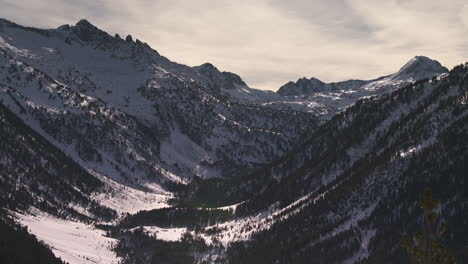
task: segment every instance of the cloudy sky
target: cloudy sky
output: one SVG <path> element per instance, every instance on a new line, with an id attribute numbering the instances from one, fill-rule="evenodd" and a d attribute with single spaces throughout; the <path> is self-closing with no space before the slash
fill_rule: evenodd
<path id="1" fill-rule="evenodd" d="M 415 55 L 423 55 L 436 59 L 449 68 L 468 60 L 468 2 L 464 0 L 387 0 L 383 1 L 367 0 L 265 0 L 246 1 L 204 0 L 191 1 L 182 0 L 0 0 L 0 16 L 23 25 L 47 28 L 54 28 L 64 24 L 74 24 L 82 17 L 111 34 L 130 35 L 149 44 L 160 53 L 172 60 L 193 66 L 207 62 L 213 63 L 221 70 L 238 73 L 252 88 L 276 90 L 285 82 L 303 77 L 315 77 L 325 81 L 338 81 L 352 78 L 359 79 L 373 78 L 394 72 Z"/>

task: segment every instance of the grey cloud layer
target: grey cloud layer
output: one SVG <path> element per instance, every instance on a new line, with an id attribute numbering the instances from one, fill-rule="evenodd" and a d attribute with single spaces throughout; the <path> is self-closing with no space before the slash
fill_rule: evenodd
<path id="1" fill-rule="evenodd" d="M 240 1 L 209 0 L 187 1 L 179 0 L 135 1 L 113 0 L 76 1 L 68 0 L 0 0 L 0 16 L 25 25 L 52 28 L 66 23 L 73 24 L 81 18 L 86 18 L 98 26 L 111 33 L 128 34 L 147 42 L 161 53 L 173 60 L 194 66 L 209 61 L 221 69 L 238 73 L 253 87 L 275 90 L 284 83 L 304 76 L 315 77 L 327 81 L 337 81 L 350 78 L 371 78 L 394 72 L 414 55 L 425 55 L 439 60 L 449 68 L 468 59 L 468 4 L 461 0 L 440 1 L 430 0 L 388 0 L 384 1 L 366 0 L 300 0 L 290 1 L 274 0 Z"/>

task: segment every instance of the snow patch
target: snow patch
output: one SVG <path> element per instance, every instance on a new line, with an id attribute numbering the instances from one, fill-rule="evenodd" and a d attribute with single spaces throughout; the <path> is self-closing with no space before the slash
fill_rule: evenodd
<path id="1" fill-rule="evenodd" d="M 96 173 L 92 173 L 107 185 L 110 189 L 110 193 L 96 193 L 93 195 L 93 199 L 97 200 L 101 205 L 106 206 L 117 211 L 119 214 L 126 213 L 133 214 L 143 210 L 149 210 L 169 207 L 168 200 L 174 197 L 172 193 L 164 191 L 160 188 L 159 191 L 153 190 L 157 188 L 154 186 L 152 192 L 145 191 L 133 188 L 119 183 L 102 175 Z"/>
<path id="2" fill-rule="evenodd" d="M 130 229 L 130 231 L 133 231 L 142 228 L 145 233 L 151 236 L 157 237 L 155 238 L 157 239 L 167 241 L 178 241 L 180 240 L 182 235 L 187 232 L 187 228 L 163 228 L 155 226 L 140 226 L 142 227 L 138 227 Z"/>

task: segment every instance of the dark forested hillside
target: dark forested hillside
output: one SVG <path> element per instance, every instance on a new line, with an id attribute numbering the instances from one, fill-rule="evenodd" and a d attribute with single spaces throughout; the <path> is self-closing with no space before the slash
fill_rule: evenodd
<path id="1" fill-rule="evenodd" d="M 468 195 L 466 186 L 468 153 L 468 71 L 466 66 L 458 66 L 443 78 L 419 82 L 382 97 L 362 100 L 323 126 L 313 134 L 310 140 L 284 160 L 266 172 L 283 176 L 280 180 L 272 183 L 262 193 L 239 206 L 239 214 L 247 214 L 267 207 L 277 201 L 285 205 L 305 195 L 305 200 L 282 212 L 283 217 L 268 229 L 256 233 L 251 241 L 234 243 L 228 251 L 233 263 L 334 263 L 364 261 L 371 263 L 407 263 L 409 259 L 399 244 L 404 234 L 418 231 L 422 223 L 422 210 L 417 207 L 418 198 L 426 187 L 432 188 L 435 197 L 443 202 L 439 213 L 448 223 L 448 230 L 443 242 L 456 253 L 461 264 L 468 260 L 466 247 L 468 243 L 467 212 Z"/>
<path id="2" fill-rule="evenodd" d="M 189 206 L 218 199 L 232 202 L 244 201 L 236 206 L 234 218 L 221 217 L 217 214 L 201 212 L 188 208 L 173 208 L 143 212 L 127 217 L 117 226 L 112 228 L 113 235 L 122 239 L 118 251 L 127 257 L 128 263 L 145 263 L 144 255 L 165 260 L 160 251 L 150 249 L 151 245 L 173 248 L 183 256 L 194 257 L 193 262 L 211 261 L 226 263 L 408 263 L 410 259 L 401 244 L 404 236 L 421 230 L 424 226 L 425 212 L 418 206 L 418 199 L 428 187 L 440 204 L 436 211 L 437 215 L 447 223 L 447 229 L 439 242 L 454 255 L 458 263 L 465 263 L 467 259 L 468 232 L 467 213 L 468 194 L 466 186 L 468 166 L 468 66 L 461 65 L 444 75 L 421 81 L 384 96 L 364 99 L 309 134 L 304 143 L 272 165 L 243 176 L 233 181 L 199 181 L 182 205 Z M 184 240 L 181 245 L 151 237 L 143 227 L 188 227 L 188 232 L 197 236 L 196 240 Z M 135 250 L 141 239 L 146 248 L 140 252 Z M 211 243 L 200 247 L 200 236 Z M 125 231 L 139 226 L 143 229 L 135 233 Z M 203 194 L 218 193 L 216 198 Z"/>
<path id="3" fill-rule="evenodd" d="M 32 205 L 43 211 L 60 216 L 72 216 L 84 219 L 90 218 L 68 206 L 70 202 L 85 208 L 88 208 L 91 213 L 98 217 L 109 219 L 115 217 L 115 212 L 98 204 L 89 198 L 90 194 L 104 187 L 102 182 L 87 172 L 62 152 L 25 124 L 0 102 L 0 162 L 0 201 L 2 206 L 15 210 L 26 210 Z"/>

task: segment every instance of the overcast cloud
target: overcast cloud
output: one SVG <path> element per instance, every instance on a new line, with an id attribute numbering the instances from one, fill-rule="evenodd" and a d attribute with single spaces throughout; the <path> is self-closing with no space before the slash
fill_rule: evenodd
<path id="1" fill-rule="evenodd" d="M 288 81 L 304 77 L 315 77 L 325 81 L 338 81 L 351 78 L 368 79 L 394 72 L 415 55 L 424 55 L 438 60 L 448 68 L 468 60 L 468 3 L 464 0 L 387 0 L 383 1 L 367 0 L 297 0 L 293 1 L 273 0 L 239 1 L 207 0 L 188 1 L 176 0 L 141 0 L 137 1 L 121 0 L 0 0 L 0 16 L 22 25 L 46 28 L 54 28 L 64 24 L 74 24 L 83 17 L 110 34 L 130 35 L 146 42 L 163 55 L 174 61 L 194 66 L 209 61 L 220 69 L 237 73 L 253 88 L 275 90 Z"/>

